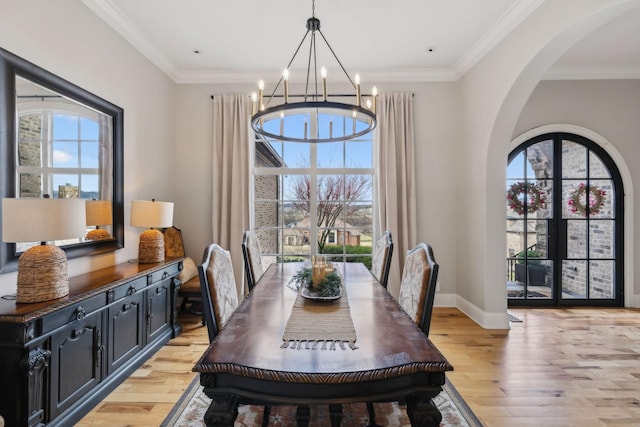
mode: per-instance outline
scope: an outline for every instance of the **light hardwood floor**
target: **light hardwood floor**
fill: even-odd
[[[435,308],[430,338],[456,369],[447,376],[485,426],[582,426],[640,426],[640,309],[509,309],[522,323],[512,323],[510,330],[484,330],[455,308]],[[200,319],[186,314],[182,318],[184,330],[180,336],[170,342],[81,421],[77,426],[159,426],[195,375],[189,370],[207,347],[206,328],[200,326]]]

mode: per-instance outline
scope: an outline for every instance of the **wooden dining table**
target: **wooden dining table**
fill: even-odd
[[[343,280],[342,294],[339,299],[318,301],[302,297],[291,278],[306,265],[302,263],[277,263],[270,266],[193,368],[200,376],[200,382],[206,395],[212,399],[204,418],[206,426],[233,426],[240,404],[278,405],[282,404],[297,405],[297,426],[309,425],[309,404],[327,404],[331,406],[332,426],[341,425],[341,404],[360,402],[404,402],[412,426],[439,426],[442,416],[431,399],[440,393],[445,382],[445,373],[454,369],[434,345],[362,263],[334,263],[335,268]]]

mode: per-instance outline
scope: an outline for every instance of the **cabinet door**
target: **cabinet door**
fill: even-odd
[[[117,301],[108,308],[108,337],[107,375],[111,374],[127,361],[135,355],[143,348],[144,320],[146,316],[144,315],[143,298],[144,292],[138,292]]]
[[[102,358],[103,344],[102,319],[99,313],[94,313],[81,319],[71,322],[58,332],[51,336],[51,363],[50,390],[51,396],[49,404],[50,420],[55,417],[75,402],[82,398],[102,381]]]
[[[171,279],[166,279],[148,290],[148,326],[147,333],[148,342],[153,341],[159,335],[170,330],[171,310]]]

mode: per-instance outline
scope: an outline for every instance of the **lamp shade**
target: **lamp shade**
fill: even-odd
[[[156,228],[163,228],[173,226],[173,202],[133,200],[131,207],[131,217],[130,224],[135,227]]]
[[[86,222],[85,201],[80,199],[3,198],[2,203],[2,240],[6,242],[32,242],[51,241],[82,237],[86,230]]]
[[[87,200],[85,205],[86,211],[86,226],[95,226],[112,225],[112,203],[108,200]]]

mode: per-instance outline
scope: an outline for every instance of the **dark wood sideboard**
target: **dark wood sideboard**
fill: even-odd
[[[67,297],[41,303],[19,304],[12,300],[0,299],[0,412],[7,426],[68,426],[74,424],[170,339],[180,333],[181,327],[177,320],[176,301],[180,283],[176,277],[183,267],[183,258],[176,258],[160,263],[150,264],[124,263],[70,278],[70,293]]]

